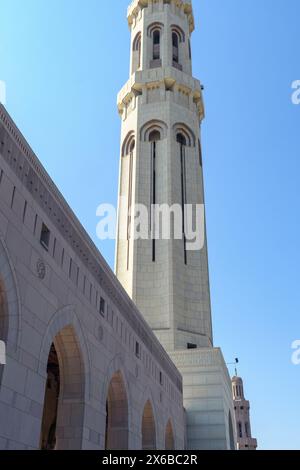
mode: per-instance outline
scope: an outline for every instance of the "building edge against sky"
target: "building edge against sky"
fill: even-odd
[[[118,95],[118,107],[122,122],[121,139],[119,198],[127,200],[127,204],[119,204],[118,221],[118,235],[115,266],[117,276],[182,374],[184,402],[187,415],[187,448],[192,449],[235,449],[234,413],[230,377],[220,349],[213,346],[209,280],[206,237],[202,251],[187,251],[184,230],[182,240],[138,240],[130,234],[130,208],[135,204],[142,204],[148,208],[148,213],[153,204],[180,204],[183,208],[185,204],[204,204],[204,191],[200,133],[200,127],[204,114],[201,83],[192,76],[192,58],[190,38],[195,26],[191,1],[133,0],[128,9],[128,20],[131,36],[130,78]],[[128,236],[125,241],[120,235],[120,228],[128,225]]]

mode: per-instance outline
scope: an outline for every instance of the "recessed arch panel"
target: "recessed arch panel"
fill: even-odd
[[[156,120],[152,120],[154,121],[150,121],[143,126],[142,127],[140,132],[141,140],[145,142],[149,142],[152,135],[152,138],[155,132],[157,137],[158,133],[160,136],[160,140],[166,139],[167,135],[167,125],[162,121]]]
[[[182,123],[178,123],[174,125],[173,130],[176,142],[178,140],[177,136],[180,135],[185,137],[186,143],[185,145],[191,147],[195,147],[195,136],[193,132],[189,127]]]
[[[134,149],[135,147],[135,136],[134,131],[130,131],[124,140],[122,147],[122,157],[123,157],[130,154]]]

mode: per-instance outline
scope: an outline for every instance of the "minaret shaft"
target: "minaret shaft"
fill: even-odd
[[[131,32],[131,50],[130,79],[118,96],[118,104],[122,121],[122,145],[120,171],[119,229],[116,256],[116,274],[166,349],[170,351],[192,347],[212,347],[212,333],[206,238],[201,249],[191,250],[187,238],[187,225],[183,216],[181,239],[176,239],[171,226],[170,238],[153,240],[151,234],[159,221],[151,212],[153,203],[162,206],[164,220],[168,217],[175,205],[182,209],[181,216],[187,204],[191,205],[195,215],[196,207],[204,204],[203,174],[200,138],[200,126],[203,115],[202,92],[200,82],[192,77],[192,64],[190,40],[193,18],[190,2],[184,2],[178,7],[174,1],[166,2],[162,0],[141,8],[146,2],[134,1],[129,9],[129,20]],[[129,222],[133,222],[133,215],[129,215],[130,209],[137,204],[147,208],[149,226],[145,229],[149,235],[148,239],[134,239]],[[128,237],[121,237],[120,230],[126,224]],[[197,229],[206,231],[203,225]]]

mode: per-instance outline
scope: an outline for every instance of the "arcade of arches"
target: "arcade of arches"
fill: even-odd
[[[83,426],[84,411],[83,407],[84,399],[84,369],[78,342],[73,327],[69,326],[64,328],[55,338],[50,349],[47,366],[47,375],[40,441],[40,450],[56,450],[68,448],[67,440],[72,438],[72,449],[77,436],[77,448],[81,448],[81,430]],[[107,393],[106,410],[105,449],[110,450],[127,450],[129,446],[129,413],[127,391],[121,371],[117,371],[113,376],[110,381]],[[156,427],[152,403],[148,400],[144,408],[141,429],[143,450],[151,450],[156,449]],[[165,432],[165,450],[175,449],[174,436],[171,422],[169,419]]]

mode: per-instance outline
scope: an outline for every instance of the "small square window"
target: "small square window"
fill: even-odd
[[[187,349],[190,349],[188,350],[193,349],[197,349],[197,345],[192,343],[188,343],[187,345]]]
[[[50,237],[50,231],[46,225],[44,224],[43,223],[41,231],[40,242],[44,249],[48,251],[49,247]]]
[[[100,303],[99,310],[100,313],[104,318],[105,314],[105,302],[104,298],[101,297],[100,299]]]

